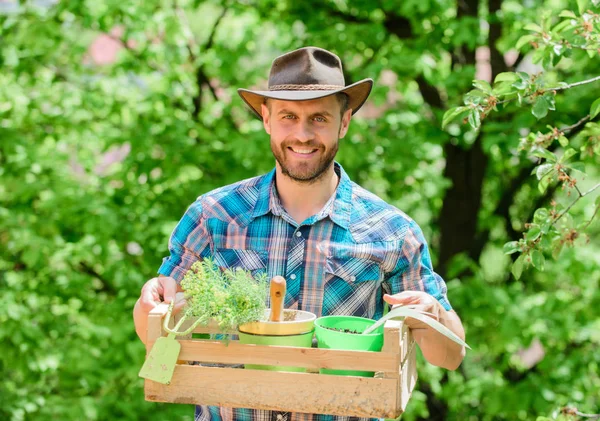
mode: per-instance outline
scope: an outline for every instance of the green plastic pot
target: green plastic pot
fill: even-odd
[[[319,348],[346,350],[369,351],[377,352],[381,351],[383,344],[383,337],[384,327],[382,326],[372,333],[367,335],[343,332],[343,330],[362,332],[376,322],[370,319],[352,316],[339,316],[335,315],[318,318],[315,322],[315,335],[317,339]],[[342,370],[320,369],[320,373],[325,374],[367,377],[373,377],[375,372],[350,370]]]

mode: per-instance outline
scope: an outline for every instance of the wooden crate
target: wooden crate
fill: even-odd
[[[404,411],[417,379],[414,341],[408,328],[398,321],[389,321],[385,324],[383,352],[350,351],[310,348],[250,345],[242,344],[234,340],[227,342],[186,338],[180,338],[181,353],[171,381],[168,386],[145,379],[145,399],[149,401],[188,404],[211,405],[238,408],[249,408],[293,412],[384,418],[396,418]],[[190,365],[191,361],[206,363],[239,364],[253,364],[306,367],[307,372],[279,372],[237,368]],[[167,311],[167,306],[163,304],[155,308],[149,315],[147,348],[149,352],[157,338],[166,335],[162,328],[163,319]],[[373,378],[318,374],[318,368],[362,370],[377,372]],[[219,333],[218,329],[213,326],[196,328],[195,333]]]

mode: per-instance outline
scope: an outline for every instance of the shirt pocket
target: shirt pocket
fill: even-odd
[[[245,249],[235,249],[217,248],[214,253],[214,260],[217,265],[223,269],[232,269],[240,268],[251,272],[253,276],[266,274],[267,267],[268,253],[267,251],[261,251]]]
[[[322,315],[350,315],[354,316],[371,318],[375,315],[378,292],[382,281],[382,270],[378,263],[369,259],[345,256],[341,257],[330,256],[326,260]]]

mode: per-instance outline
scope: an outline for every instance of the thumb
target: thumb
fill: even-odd
[[[177,287],[177,283],[173,278],[169,277],[163,277],[159,278],[163,291],[163,298],[165,303],[170,303],[175,299]]]

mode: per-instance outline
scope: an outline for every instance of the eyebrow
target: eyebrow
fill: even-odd
[[[333,115],[327,111],[325,110],[321,110],[323,111],[318,111],[311,114],[310,117],[320,116],[327,117],[332,117]],[[287,109],[283,109],[278,112],[278,115],[284,115],[291,114],[296,115],[297,113],[293,111]]]

